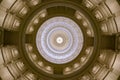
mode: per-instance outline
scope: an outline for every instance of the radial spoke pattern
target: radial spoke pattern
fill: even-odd
[[[115,80],[119,80],[120,74],[120,32],[120,1],[118,0],[60,0],[0,0],[0,80],[61,80]]]

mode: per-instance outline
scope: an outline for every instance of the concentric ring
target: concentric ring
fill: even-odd
[[[51,18],[44,22],[40,27],[37,33],[36,39],[36,43],[38,50],[40,54],[44,58],[48,61],[56,64],[62,64],[67,63],[73,60],[78,56],[82,49],[83,45],[83,34],[79,26],[72,20],[66,17],[55,17]]]
[[[69,50],[67,49],[71,49],[69,48],[73,45],[68,43],[73,43],[72,37],[71,33],[67,30],[61,27],[58,27],[50,31],[50,33],[48,35],[47,40],[47,44],[51,44],[50,45],[48,45],[49,49],[56,53],[65,53],[67,51]]]

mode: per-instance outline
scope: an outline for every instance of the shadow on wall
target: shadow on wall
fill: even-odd
[[[119,76],[117,80],[120,80],[120,76]]]
[[[120,0],[117,0],[117,1],[119,4],[120,6]]]
[[[3,0],[0,0],[0,4],[2,1]],[[1,79],[0,78],[0,80],[1,80]]]

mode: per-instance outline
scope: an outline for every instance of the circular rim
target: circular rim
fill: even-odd
[[[88,15],[89,17],[90,23],[92,21],[90,19],[95,20],[92,14],[91,16],[89,13],[89,11],[85,10],[84,7],[83,7],[79,5],[77,5],[68,1],[65,1],[64,3],[60,1],[61,2],[57,1],[59,2],[49,2],[42,5],[41,5],[41,8],[39,9],[40,6],[35,8],[37,11],[33,10],[27,17],[25,21],[24,19],[23,23],[24,21],[24,24],[22,24],[23,26],[27,23],[26,22],[27,19],[28,20],[29,15],[33,14],[31,15],[35,14],[33,13],[34,11],[37,12],[39,11],[37,9],[41,10],[42,9],[46,8],[47,7],[42,7],[43,6],[48,5],[47,8],[50,7],[54,7],[53,6],[55,7],[57,3],[59,6],[67,6],[71,8],[76,10],[80,10],[81,11],[80,9],[84,10],[81,12],[84,13],[84,11],[88,13],[87,17]],[[66,77],[66,78],[70,76],[77,75],[77,74],[82,75],[83,73],[84,72],[81,73],[82,70],[85,70],[85,67],[89,66],[87,65],[83,65],[85,66],[76,72],[73,73],[75,74],[71,74],[68,76],[58,75],[55,77],[60,78]],[[98,27],[92,27],[96,34],[95,35],[94,41],[95,39],[94,44],[95,44],[100,42],[100,38],[99,40],[100,36]],[[39,72],[39,70],[36,66],[32,65],[32,62],[28,62],[30,63],[28,64],[32,66],[30,68],[34,67],[35,69],[32,71],[38,74],[40,73],[43,74],[44,74],[44,77],[46,73],[43,72],[41,73],[41,69]],[[26,52],[24,55],[24,51],[25,51],[27,50],[23,49],[25,40],[22,38],[21,38],[22,40],[22,46],[20,42],[20,44],[23,51],[22,50],[24,57],[25,55],[26,60],[29,60],[27,61],[31,60],[28,58]],[[95,48],[93,52],[94,53],[98,52],[99,54],[99,52],[98,48],[100,44],[96,44],[98,45],[94,45]],[[94,22],[93,20],[92,25],[96,26],[97,24],[96,23],[98,22]],[[93,62],[92,59],[85,64],[90,64],[88,63],[92,61],[92,63],[96,60],[94,58],[94,60]],[[96,56],[98,56],[98,54],[94,55],[96,54],[92,54],[92,55],[91,59],[92,58]],[[25,37],[24,33],[20,33],[20,36],[23,37],[24,34],[24,38]],[[54,78],[54,75],[48,75],[49,77]],[[55,65],[54,64],[49,63],[45,61],[45,63],[47,63],[51,65]],[[85,51],[85,46],[86,46],[88,45],[84,45],[84,49]],[[24,32],[25,30],[27,28],[24,28]],[[87,67],[86,72],[88,69]],[[45,21],[45,19],[42,20]],[[56,66],[60,66],[58,65],[56,65]],[[70,3],[69,5],[67,4]],[[63,16],[65,16],[64,14]],[[70,15],[69,17],[71,17]],[[82,52],[84,52],[83,50]],[[67,63],[66,65],[68,65]]]
[[[79,26],[72,20],[66,17],[54,17],[50,19],[49,19],[43,23],[39,29],[38,30],[36,38],[36,44],[39,52],[42,56],[45,59],[50,62],[57,64],[64,64],[69,62],[75,59],[80,53],[82,49],[83,45],[83,34]],[[59,35],[65,36],[63,35],[67,36],[67,37],[69,41],[65,43],[69,44],[66,47],[63,45],[63,47],[65,47],[63,50],[60,49],[58,45],[54,44],[58,48],[53,49],[55,48],[51,47],[52,45],[51,46],[48,40],[52,39],[46,36],[48,36],[53,35],[51,34],[56,35],[59,37]],[[60,31],[60,32],[58,35],[57,33]],[[65,32],[65,34],[62,33]],[[53,38],[54,40],[54,37]]]

